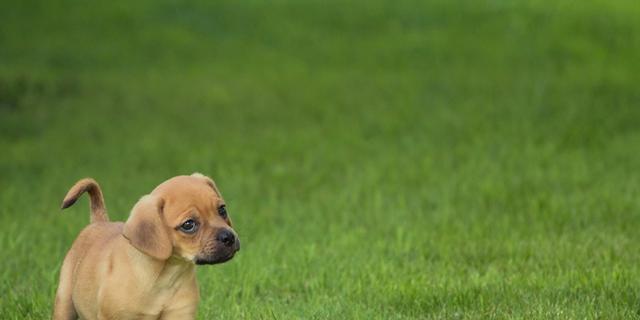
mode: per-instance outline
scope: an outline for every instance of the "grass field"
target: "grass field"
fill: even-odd
[[[200,171],[215,178],[224,195],[244,248],[231,263],[197,269],[202,297],[198,319],[640,319],[640,18],[638,1],[314,1],[103,1],[22,1],[0,1],[0,319],[44,319],[49,317],[62,258],[80,229],[88,223],[87,199],[63,213],[58,208],[67,189],[78,179],[89,175],[101,183],[112,220],[124,220],[135,201],[168,177]]]

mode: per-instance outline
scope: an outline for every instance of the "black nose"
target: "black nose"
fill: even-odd
[[[221,242],[226,246],[231,246],[234,244],[235,240],[235,236],[231,231],[227,230],[221,230],[217,235],[216,239]]]

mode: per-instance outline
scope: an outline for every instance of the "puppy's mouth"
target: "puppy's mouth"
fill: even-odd
[[[212,255],[208,256],[195,256],[195,265],[210,265],[223,263],[228,261],[232,259],[237,251],[231,250],[227,252],[217,252]]]

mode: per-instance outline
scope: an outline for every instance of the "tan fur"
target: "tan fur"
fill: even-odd
[[[53,319],[194,319],[199,298],[195,274],[195,262],[206,264],[221,263],[231,259],[239,249],[239,242],[228,218],[219,215],[218,208],[225,203],[213,180],[200,174],[188,176],[179,176],[168,180],[158,186],[152,193],[141,198],[134,207],[127,222],[109,222],[99,185],[92,179],[82,179],[74,185],[64,199],[63,208],[71,206],[83,192],[88,191],[91,199],[91,223],[80,234],[65,257],[60,274],[60,281],[55,300]],[[186,233],[179,228],[188,218],[198,222],[197,232]],[[221,232],[232,233],[236,241],[232,243],[222,241],[220,237]]]

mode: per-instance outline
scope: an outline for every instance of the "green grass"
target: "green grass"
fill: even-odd
[[[389,1],[187,1],[108,1],[90,4],[77,1],[25,1],[0,2],[0,311],[2,319],[43,319],[49,316],[61,262],[73,239],[88,222],[87,199],[62,214],[58,207],[69,186],[86,175],[101,182],[112,219],[124,220],[137,199],[171,176],[199,171],[214,177],[223,192],[244,248],[231,263],[197,269],[202,296],[199,319],[505,319],[640,319],[640,90],[640,5],[635,1]]]

